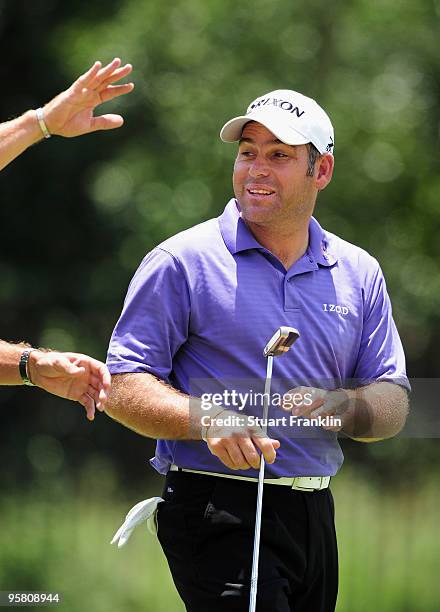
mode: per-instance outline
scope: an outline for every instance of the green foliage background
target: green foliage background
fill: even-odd
[[[34,147],[1,173],[0,337],[93,354],[102,360],[131,275],[145,253],[167,236],[220,213],[231,194],[231,173],[235,147],[219,142],[218,131],[226,120],[245,109],[251,99],[274,88],[293,88],[318,99],[334,120],[336,171],[331,186],[320,195],[316,215],[327,229],[367,249],[378,258],[385,272],[412,377],[436,377],[439,367],[440,243],[438,233],[440,105],[439,0],[336,0],[327,6],[317,0],[301,3],[284,0],[166,0],[84,1],[63,4],[60,0],[0,0],[1,87],[0,118],[4,120],[51,98],[96,59],[108,61],[116,55],[134,64],[135,93],[106,106],[109,111],[121,112],[127,121],[123,129],[68,141],[55,138]],[[171,585],[157,548],[108,551],[106,543],[125,509],[149,492],[160,492],[161,482],[145,464],[155,446],[102,416],[88,425],[78,407],[32,389],[1,389],[3,417],[0,456],[4,468],[0,478],[3,495],[0,588],[64,588],[71,598],[65,610],[79,610],[88,592],[94,599],[90,609],[134,609],[178,610]],[[439,454],[437,440],[398,440],[369,446],[344,444],[350,473],[335,480],[342,562],[341,611],[360,612],[371,604],[380,610],[435,611],[440,597],[435,581],[423,582],[440,563],[435,550],[435,514],[439,499],[431,487],[427,509],[425,488],[438,474]],[[424,520],[408,539],[413,518],[403,510],[412,503]],[[355,546],[350,531],[363,516]],[[375,566],[383,567],[382,581],[375,582]],[[71,594],[78,581],[83,595]],[[34,527],[22,534],[23,524]],[[371,546],[371,533],[379,533]],[[11,532],[20,546],[11,543]]]

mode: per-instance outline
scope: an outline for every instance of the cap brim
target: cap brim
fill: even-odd
[[[241,139],[243,127],[249,122],[254,121],[261,124],[274,134],[279,140],[286,144],[293,145],[299,145],[307,143],[311,141],[292,127],[282,124],[273,117],[267,116],[266,118],[261,112],[258,117],[253,117],[252,114],[236,117],[227,122],[220,131],[220,137],[223,142],[235,142]]]

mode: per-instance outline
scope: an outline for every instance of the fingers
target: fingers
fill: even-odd
[[[290,390],[284,397],[283,409],[291,411],[293,415],[309,418],[316,418],[337,417],[334,422],[327,424],[322,424],[321,427],[326,430],[335,432],[340,431],[343,427],[343,419],[340,417],[347,411],[348,407],[347,400],[349,399],[347,393],[343,390],[328,391],[324,389],[303,386]]]
[[[133,68],[131,64],[120,66],[121,62],[120,58],[114,58],[110,63],[103,67],[101,61],[96,61],[89,70],[78,78],[74,83],[75,89],[92,89],[100,93],[108,87],[108,85],[123,78],[132,72]],[[123,93],[129,93],[127,91]]]
[[[96,117],[93,117],[91,121],[90,132],[101,130],[108,130],[121,127],[124,122],[122,116],[113,114],[108,114]]]
[[[52,352],[43,353],[35,365],[37,376],[43,376],[49,378],[56,378],[68,376],[79,377],[83,375],[85,371],[85,368],[73,363],[65,354]]]
[[[79,400],[79,404],[80,402],[84,407],[86,411],[86,413],[87,419],[91,421],[94,420],[95,408],[95,403],[93,399],[88,393],[84,393]]]
[[[100,82],[98,89],[98,91],[101,91],[110,84],[122,79],[132,72],[133,68],[131,64],[127,64],[123,66],[114,70],[105,80]]]
[[[99,70],[95,78],[95,82],[100,84],[103,82],[120,66],[121,62],[120,58],[114,58],[111,62]]]
[[[103,411],[110,391],[110,386],[102,383],[102,380],[95,377],[91,377],[91,378],[88,390],[90,394],[93,390],[93,396],[96,402],[96,408],[101,411]]]
[[[308,405],[304,404],[297,407],[291,412],[296,416],[300,416],[307,417],[314,416],[315,412],[325,403],[323,399],[317,399]]]
[[[108,392],[111,387],[111,376],[109,371],[106,365],[99,361],[89,357],[92,370],[93,381],[94,379],[103,386],[101,387]]]
[[[255,436],[252,439],[255,444],[261,451],[263,455],[265,460],[268,464],[272,464],[276,458],[276,449],[278,449],[280,445],[279,441],[267,438],[259,437]]]
[[[105,408],[105,405],[107,401],[108,397],[108,393],[103,389],[101,389],[98,394],[98,397],[96,401],[96,408],[101,412],[103,412]]]
[[[326,400],[323,405],[312,412],[312,417],[322,417],[323,419],[327,417],[333,417],[332,422],[327,425],[322,425],[323,429],[330,431],[337,432],[342,430],[349,419],[347,397],[344,392],[334,391],[336,392],[329,392]]]
[[[267,463],[274,463],[276,456],[276,450],[280,445],[279,441],[267,438],[258,437],[246,438],[228,437],[230,438],[208,438],[208,446],[212,454],[216,456],[229,468],[235,470],[246,470],[251,468],[258,469],[260,464],[260,457],[256,449],[257,446],[261,451]]]
[[[245,470],[250,468],[246,461],[237,443],[237,439],[229,438],[213,438],[208,440],[208,446],[212,454],[216,456],[228,467],[233,470],[238,470],[240,469]]]
[[[251,466],[246,460],[243,454],[238,441],[230,438],[226,444],[226,449],[231,461],[234,470],[248,470]]]
[[[86,394],[90,396],[96,404],[96,403],[99,399],[100,394],[100,390],[95,388],[91,386],[89,386],[86,392]]]
[[[239,469],[235,465],[228,451],[228,449],[218,443],[220,439],[209,439],[208,442],[208,447],[212,454],[218,458],[225,466],[232,470],[236,470]]]
[[[88,392],[94,399],[98,410],[103,411],[111,388],[111,376],[107,366],[103,363],[90,357],[84,356],[82,362],[86,362],[90,370],[89,379],[89,387]]]
[[[102,411],[105,401],[108,398],[103,389],[99,390],[89,386],[88,390],[80,397],[79,402],[84,406],[86,410],[87,418],[92,421],[95,415],[95,409],[97,408]]]
[[[103,411],[111,388],[111,376],[109,371],[107,367],[103,364],[99,362],[99,378],[94,377],[97,383],[92,383],[97,391],[96,404],[96,408],[101,411]]]
[[[95,78],[101,68],[102,65],[100,61],[96,61],[89,70],[78,78],[76,82],[83,87],[88,87]]]
[[[317,388],[301,386],[290,390],[284,395],[282,408],[297,416],[310,416],[314,411],[324,404],[326,391]]]
[[[73,366],[78,368],[84,374],[86,371],[85,382],[88,395],[92,397],[98,410],[103,411],[111,388],[111,375],[106,365],[100,361],[86,355],[75,353],[65,353],[66,358],[70,360]],[[79,401],[82,403],[81,398]]]
[[[335,401],[336,400],[332,398],[330,398],[325,401],[322,401],[319,405],[315,406],[310,411],[310,416],[315,417],[321,416],[323,417],[336,414],[339,402]]]
[[[240,443],[242,454],[247,465],[255,469],[258,469],[260,464],[260,457],[253,443],[251,438],[241,438]]]
[[[85,368],[72,363],[67,359],[63,357],[56,357],[53,361],[52,366],[54,371],[52,375],[57,376],[61,374],[75,376],[82,376],[85,372]]]
[[[100,92],[102,102],[106,102],[117,97],[130,93],[134,88],[134,83],[127,83],[129,84],[117,85],[108,85]]]

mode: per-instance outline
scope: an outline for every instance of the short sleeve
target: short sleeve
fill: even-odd
[[[401,341],[393,319],[391,303],[386,288],[385,279],[378,263],[374,260],[375,266],[369,281],[364,290],[364,303],[363,326],[360,347],[354,377],[356,385],[365,385],[373,382],[384,381],[392,382],[401,385],[410,390],[410,387],[406,373],[405,357]]]
[[[147,372],[166,381],[172,369],[172,361],[175,354],[188,337],[190,309],[189,291],[185,276],[177,259],[163,249],[156,248],[145,257],[135,274],[129,286],[121,315],[112,334],[107,355],[107,364],[111,374]]]

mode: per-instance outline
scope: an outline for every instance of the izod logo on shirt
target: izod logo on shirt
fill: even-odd
[[[349,312],[349,311],[348,307],[339,305],[332,304],[328,304],[324,303],[323,306],[323,310],[326,312],[333,312],[346,316]]]

